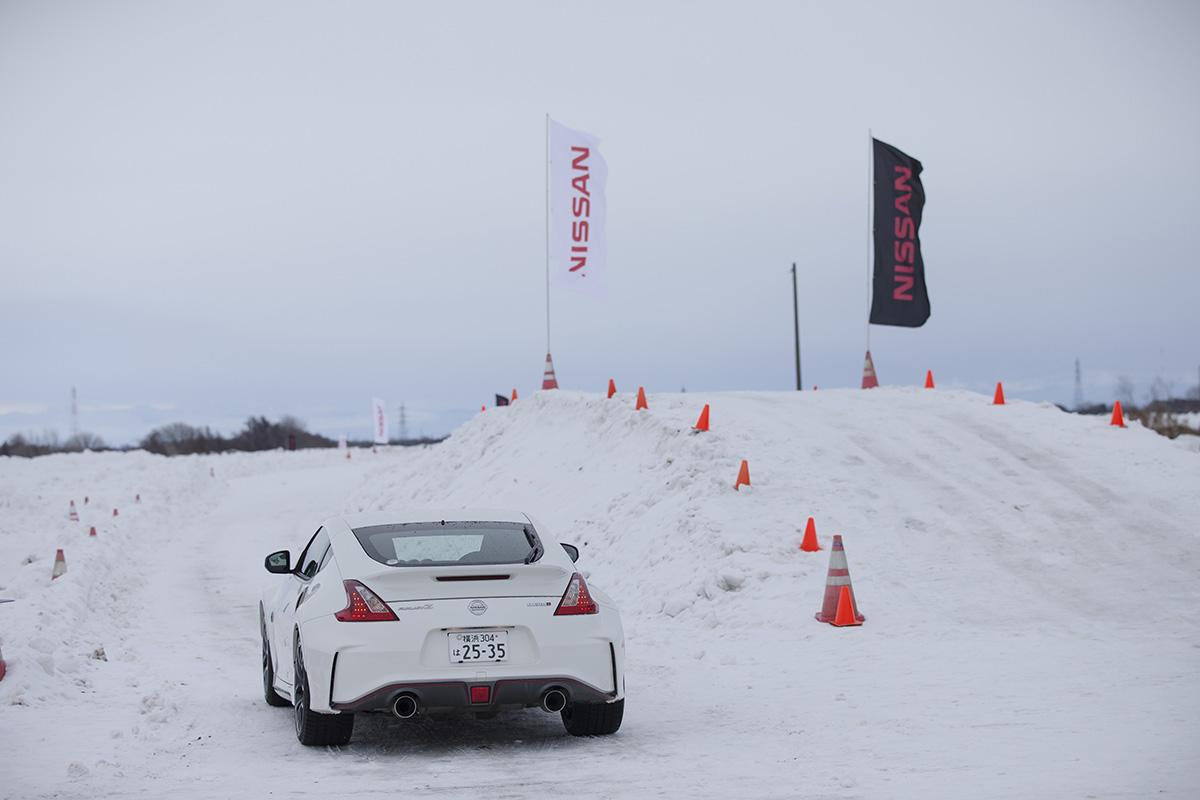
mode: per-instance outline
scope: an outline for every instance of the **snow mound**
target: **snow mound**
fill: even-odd
[[[584,551],[579,565],[629,613],[689,617],[710,628],[778,624],[779,613],[810,618],[821,602],[831,533],[843,534],[859,604],[872,622],[896,636],[952,617],[955,624],[1014,630],[1037,623],[1081,632],[1088,627],[1172,625],[1196,633],[1200,598],[1200,459],[1141,426],[1115,430],[1102,419],[1064,413],[1054,407],[1017,401],[998,408],[988,398],[969,392],[881,389],[782,393],[651,394],[649,411],[634,412],[632,399],[563,391],[538,393],[509,407],[489,409],[461,427],[449,440],[392,470],[377,472],[350,498],[350,510],[398,509],[407,506],[508,506],[530,511]],[[810,555],[797,550],[807,516],[814,515],[824,552]],[[749,461],[752,487],[735,492],[732,486],[741,458]],[[691,427],[705,402],[711,404],[712,431],[696,434]],[[1153,603],[1152,587],[1165,602]]]

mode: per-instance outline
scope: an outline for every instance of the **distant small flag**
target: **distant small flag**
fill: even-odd
[[[384,401],[378,398],[373,398],[371,402],[373,433],[373,442],[376,444],[388,444],[388,423],[385,411]]]
[[[499,394],[495,394],[495,406],[499,407],[502,406],[507,406],[511,403],[507,396]]]

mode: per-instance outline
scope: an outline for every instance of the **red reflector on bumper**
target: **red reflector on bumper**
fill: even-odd
[[[485,704],[490,702],[490,687],[486,686],[472,686],[470,689],[470,699],[472,704]]]

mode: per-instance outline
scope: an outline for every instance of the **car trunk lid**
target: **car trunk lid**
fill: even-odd
[[[561,597],[571,577],[571,570],[552,564],[508,564],[492,565],[405,567],[392,567],[363,577],[363,581],[387,603],[428,600],[465,599],[480,597]]]

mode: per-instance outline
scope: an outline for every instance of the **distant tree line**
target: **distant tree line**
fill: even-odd
[[[89,433],[79,433],[63,441],[52,429],[39,434],[13,434],[0,447],[0,456],[32,457],[54,453],[109,450],[143,449],[156,454],[171,455],[214,453],[234,451],[256,451],[287,448],[293,438],[296,449],[334,447],[334,440],[308,431],[304,423],[294,417],[285,416],[275,423],[261,416],[251,416],[246,421],[242,430],[228,438],[207,427],[192,426],[185,423],[171,423],[154,429],[142,439],[137,447],[109,448],[99,436]]]
[[[40,434],[13,434],[0,447],[0,456],[30,457],[63,452],[81,452],[85,450],[104,450],[109,449],[101,437],[92,433],[82,432],[73,435],[65,440],[60,440],[56,431],[48,430]]]
[[[293,445],[297,449],[335,447],[336,441],[308,431],[302,421],[290,416],[285,416],[275,423],[262,416],[252,416],[247,419],[242,430],[231,437],[225,437],[207,427],[198,427],[180,423],[173,423],[154,429],[141,440],[140,448],[149,452],[166,455],[202,454],[235,451],[249,452],[287,448]]]
[[[1161,377],[1156,378],[1149,388],[1144,403],[1138,404],[1136,400],[1134,382],[1127,377],[1121,375],[1116,382],[1113,393],[1114,399],[1121,401],[1126,416],[1169,438],[1175,438],[1183,434],[1198,435],[1200,431],[1194,426],[1186,424],[1182,415],[1200,412],[1200,384],[1185,391],[1183,396],[1176,396],[1175,386]],[[1070,409],[1059,407],[1082,414],[1103,415],[1112,413],[1112,404],[1092,403]]]
[[[240,432],[227,437],[207,427],[195,426],[180,422],[163,425],[151,431],[134,447],[109,448],[99,436],[89,433],[80,433],[62,441],[54,430],[47,430],[40,434],[13,434],[0,446],[0,456],[30,457],[67,452],[143,449],[154,454],[171,455],[204,454],[239,451],[251,452],[293,447],[297,449],[336,447],[333,439],[308,431],[304,422],[292,416],[283,416],[275,423],[262,416],[250,416]],[[434,444],[447,438],[422,436],[390,442],[405,446]],[[350,446],[371,447],[371,441],[350,441]]]

